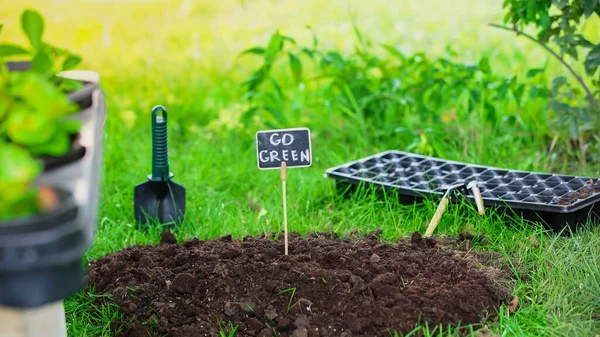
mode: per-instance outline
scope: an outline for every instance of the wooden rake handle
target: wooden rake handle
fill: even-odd
[[[443,197],[434,215],[429,224],[425,234],[424,237],[431,237],[441,219],[441,218],[444,213],[449,202],[449,198],[447,197]]]
[[[479,214],[483,216],[485,213],[485,211],[482,196],[479,187],[475,186],[472,189],[475,201],[477,206],[478,212]]]

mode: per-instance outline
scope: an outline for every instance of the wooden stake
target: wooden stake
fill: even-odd
[[[441,218],[449,202],[449,198],[446,196],[444,196],[437,209],[428,227],[424,236],[425,237],[431,237]]]
[[[473,192],[477,207],[478,211],[478,212],[482,217],[485,213],[484,206],[482,196],[479,187],[475,186],[474,188],[473,186]]]
[[[477,206],[478,212],[482,217],[485,213],[482,195],[476,181],[472,181],[467,185],[467,189],[471,189]]]
[[[283,205],[284,227],[284,251],[285,255],[288,255],[288,239],[287,216],[286,186],[287,174],[287,167],[286,162],[282,162],[281,166],[281,170],[280,174],[282,183],[282,191]]]

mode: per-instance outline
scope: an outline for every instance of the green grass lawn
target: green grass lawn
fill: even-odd
[[[236,57],[243,49],[265,44],[276,29],[309,45],[312,37],[304,26],[309,25],[318,33],[321,44],[348,54],[356,44],[352,21],[374,42],[400,45],[407,54],[423,51],[431,58],[444,55],[447,44],[453,46],[462,62],[477,62],[483,52],[496,56],[493,66],[501,73],[522,76],[526,69],[547,65],[549,75],[565,73],[558,64],[534,45],[486,25],[490,22],[502,22],[501,1],[412,1],[292,1],[288,0],[158,1],[26,1],[2,4],[3,40],[22,41],[18,25],[19,12],[26,7],[36,7],[46,18],[48,40],[83,54],[85,67],[99,72],[108,98],[108,116],[105,139],[103,181],[96,239],[84,258],[93,259],[133,244],[156,244],[161,229],[134,230],[133,207],[133,186],[144,181],[151,168],[150,109],[157,104],[165,105],[169,112],[171,170],[176,174],[174,180],[187,188],[187,221],[174,232],[179,239],[194,237],[207,239],[229,234],[239,237],[281,230],[282,211],[279,172],[257,170],[253,135],[267,120],[263,117],[246,127],[238,123],[239,115],[247,108],[240,84],[256,66],[254,59]],[[321,89],[317,85],[301,91],[281,73],[288,97],[285,126],[307,126],[313,131],[313,167],[288,171],[289,229],[303,233],[311,231],[367,232],[381,228],[386,239],[393,239],[425,228],[437,205],[431,203],[403,206],[391,197],[379,199],[368,193],[347,200],[337,196],[332,181],[323,178],[324,169],[389,149],[425,152],[429,148],[449,159],[516,169],[599,176],[600,163],[573,164],[563,153],[553,154],[546,149],[553,136],[544,102],[532,103],[524,109],[514,109],[509,103],[498,118],[518,115],[532,131],[525,132],[510,125],[489,129],[480,113],[468,114],[460,110],[447,129],[435,121],[408,115],[396,118],[397,136],[376,137],[364,132],[364,120],[345,123],[342,112],[329,110],[318,97]],[[541,228],[491,214],[481,218],[471,209],[466,218],[457,207],[450,207],[436,231],[451,236],[467,229],[490,238],[490,244],[480,248],[500,252],[511,261],[516,296],[520,299],[520,309],[510,315],[503,309],[497,322],[488,322],[488,328],[501,336],[594,336],[600,333],[600,230],[597,226],[565,238],[545,234]],[[98,308],[90,306],[90,294],[81,293],[66,301],[69,336],[112,336],[108,329],[111,319],[119,315],[116,307]],[[453,142],[425,133],[414,137],[415,128],[447,130]],[[593,38],[600,36],[597,21],[585,28]]]

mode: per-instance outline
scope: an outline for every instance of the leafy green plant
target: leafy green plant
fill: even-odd
[[[58,87],[34,72],[9,72],[6,76],[1,91],[3,92],[2,103],[4,109],[0,123],[0,136],[12,143],[27,149],[35,156],[62,156],[71,148],[71,136],[79,131],[81,122],[67,117],[78,110],[78,106],[70,102],[65,94],[60,91]]]
[[[0,141],[0,157],[3,158],[3,162],[0,166],[0,198],[0,220],[6,220],[15,216],[25,215],[33,213],[37,211],[35,199],[37,195],[37,191],[31,189],[30,185],[35,178],[42,170],[41,164],[37,161],[24,149],[18,146],[8,143]]]
[[[37,159],[42,156],[60,157],[70,150],[73,136],[77,134],[81,127],[81,122],[68,117],[78,110],[78,106],[70,101],[65,93],[79,88],[79,82],[60,77],[59,71],[72,69],[82,61],[80,57],[66,50],[53,46],[42,39],[44,30],[44,20],[36,10],[24,10],[21,16],[21,28],[29,42],[29,46],[25,47],[10,43],[0,43],[0,150],[3,160],[0,170],[0,187],[3,191],[0,197],[0,219],[26,215],[40,211],[34,199],[37,195],[36,190],[30,187],[42,170],[42,165]],[[29,61],[31,68],[21,71],[10,71],[7,62],[14,59]]]
[[[242,114],[241,121],[247,124],[254,115],[261,111],[266,111],[280,124],[286,123],[286,119],[281,107],[285,98],[284,93],[280,85],[276,79],[272,74],[272,69],[276,62],[286,43],[295,45],[296,41],[292,38],[282,35],[277,31],[271,37],[266,47],[254,47],[244,51],[241,55],[252,54],[262,56],[263,64],[251,74],[251,76],[241,84],[246,88],[246,93],[244,97],[250,104],[250,108]],[[290,60],[290,64],[297,79],[301,76],[302,64],[296,55],[292,53],[288,53]],[[262,86],[270,86],[271,90],[260,90]]]
[[[560,76],[553,80],[549,106],[557,115],[556,121],[557,131],[561,128],[568,130],[568,137],[580,152],[581,163],[585,165],[586,155],[592,142],[596,142],[596,152],[600,155],[600,146],[594,137],[598,130],[600,102],[600,41],[590,42],[582,33],[582,23],[596,15],[600,16],[600,0],[504,0],[503,7],[506,11],[503,23],[511,26],[490,24],[495,27],[512,31],[519,36],[523,36],[542,47],[562,64],[579,86],[573,87],[566,77]],[[578,73],[568,59],[579,62],[588,78]],[[526,28],[533,28],[536,32],[532,35],[525,32]],[[580,55],[585,54],[585,59]]]
[[[476,63],[467,63],[456,61],[460,55],[451,48],[447,48],[447,56],[432,59],[423,53],[407,55],[399,48],[391,44],[373,45],[355,26],[356,45],[352,53],[345,55],[334,49],[325,49],[320,46],[318,36],[312,31],[312,44],[308,46],[299,46],[294,39],[275,32],[266,47],[255,46],[241,53],[260,57],[259,66],[243,84],[246,99],[251,107],[242,114],[242,122],[249,123],[258,116],[267,119],[266,126],[281,127],[290,125],[289,111],[294,109],[294,102],[288,98],[297,93],[284,79],[292,77],[294,86],[307,97],[305,103],[317,105],[319,110],[328,111],[336,115],[336,124],[357,125],[362,133],[374,141],[383,137],[397,137],[401,133],[411,138],[413,142],[405,148],[423,153],[443,155],[443,149],[431,147],[428,138],[443,138],[452,146],[456,139],[447,136],[461,129],[460,120],[478,123],[479,130],[502,133],[503,129],[518,130],[524,134],[531,133],[538,121],[528,121],[523,118],[521,112],[544,101],[549,91],[542,69],[532,69],[520,79],[516,76],[505,76],[493,71],[494,53],[484,53]],[[278,70],[288,68],[291,76],[278,76]],[[276,67],[279,62],[286,67]],[[423,130],[422,125],[432,126]]]
[[[42,39],[45,27],[44,19],[40,13],[31,9],[27,9],[22,12],[20,20],[21,28],[29,43],[29,46],[20,46],[9,42],[0,43],[0,60],[4,61],[8,58],[25,57],[27,61],[31,61],[31,70],[35,73],[40,75],[59,86],[64,91],[72,90],[77,88],[78,82],[65,79],[58,76],[58,72],[73,69],[82,62],[82,57],[67,50],[48,43]],[[0,33],[2,29],[2,25],[0,25]]]

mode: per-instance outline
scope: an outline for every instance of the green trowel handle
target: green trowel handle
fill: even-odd
[[[167,121],[167,111],[163,106],[157,105],[152,110],[152,174],[148,177],[152,181],[166,181],[172,178],[173,174],[169,172],[168,153],[168,144]]]

